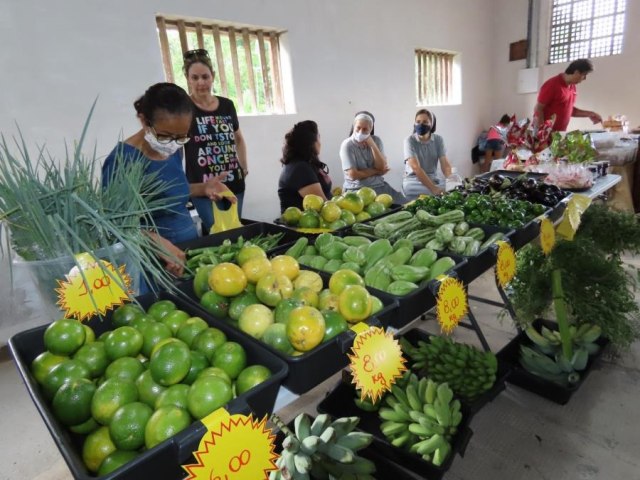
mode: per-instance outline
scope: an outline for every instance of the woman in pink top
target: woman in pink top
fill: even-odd
[[[483,162],[480,167],[483,173],[489,171],[493,159],[500,158],[502,157],[503,152],[506,141],[507,130],[511,120],[508,114],[504,114],[501,118],[498,124],[490,127],[487,136],[487,140],[485,150],[485,157]]]

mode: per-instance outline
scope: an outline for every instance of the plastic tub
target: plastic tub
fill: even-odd
[[[346,354],[350,349],[357,333],[350,329],[337,335],[326,343],[322,343],[310,351],[298,356],[287,355],[275,349],[239,330],[212,316],[198,304],[194,307],[199,311],[198,315],[214,325],[224,325],[228,328],[234,329],[236,333],[259,345],[278,357],[288,365],[288,375],[282,384],[294,394],[303,394],[343,368],[348,364],[348,358]],[[384,306],[382,310],[369,318],[365,323],[375,325],[383,324],[396,315],[397,304],[391,296],[382,294],[378,295]],[[199,302],[190,281],[186,281],[178,285],[178,289],[195,303]],[[328,284],[328,277],[321,274],[326,288]]]
[[[20,374],[30,395],[74,477],[78,479],[96,479],[84,466],[81,453],[83,437],[72,433],[60,424],[55,418],[49,404],[44,398],[38,385],[29,368],[34,358],[45,350],[43,337],[46,326],[41,326],[14,335],[8,343]],[[197,450],[199,441],[207,430],[200,421],[195,421],[189,427],[142,454],[134,460],[108,475],[98,478],[109,479],[139,479],[143,478],[166,479],[175,479],[184,478],[185,473],[180,465],[198,463],[191,453]],[[260,385],[229,402],[225,408],[231,413],[247,414],[251,412],[260,417],[271,412],[281,383],[287,373],[287,365],[261,345],[255,342],[226,325],[214,325],[227,335],[228,339],[239,343],[245,347],[248,364],[261,363],[271,370],[272,376]],[[144,308],[159,299],[169,299],[175,302],[178,308],[184,310],[193,315],[199,315],[193,306],[181,299],[165,294],[157,296],[150,294],[138,298]],[[88,322],[98,336],[113,327],[108,313],[104,321],[94,318]]]
[[[451,444],[451,452],[443,464],[438,466],[424,460],[419,456],[391,445],[380,430],[381,421],[376,412],[367,412],[358,408],[354,403],[355,393],[355,387],[343,379],[327,396],[318,406],[318,411],[335,416],[357,416],[361,418],[358,428],[374,435],[374,441],[371,446],[376,453],[376,458],[384,457],[391,461],[416,474],[418,478],[433,480],[440,480],[450,467],[457,453],[463,456],[473,431],[468,427],[471,415],[464,406],[461,410],[463,417],[457,432],[453,437]]]
[[[596,342],[602,348],[594,355],[590,355],[585,370],[580,372],[580,380],[575,385],[568,387],[560,385],[533,374],[524,369],[519,362],[520,351],[519,348],[521,344],[530,346],[532,343],[524,332],[520,332],[517,336],[508,343],[501,351],[503,360],[511,365],[512,371],[506,381],[561,405],[568,403],[572,396],[580,387],[602,354],[603,350],[609,342],[604,337],[600,337]],[[551,330],[557,330],[557,323],[542,319],[538,319],[533,322],[533,326],[539,330],[542,325]]]

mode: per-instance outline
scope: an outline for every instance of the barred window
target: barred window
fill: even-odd
[[[280,54],[280,38],[283,31],[272,28],[237,25],[210,20],[195,21],[157,15],[156,22],[166,80],[187,89],[187,84],[183,69],[183,53],[189,50],[201,48],[208,50],[215,72],[213,91],[233,100],[239,114],[285,114],[285,105],[282,82]]]
[[[421,49],[415,49],[415,58],[416,88],[418,106],[438,105],[445,105],[459,103],[459,93],[456,93],[456,85],[460,84],[456,80],[457,71],[455,64],[456,53]]]
[[[551,27],[549,57],[549,63],[557,63],[568,62],[576,59],[597,57],[622,54],[624,31],[626,0],[553,0],[551,16]]]

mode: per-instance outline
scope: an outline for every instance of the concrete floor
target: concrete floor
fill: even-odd
[[[474,433],[463,458],[457,456],[445,480],[640,480],[640,343],[636,342],[630,351],[616,358],[607,353],[568,404],[561,406],[511,385],[472,419],[471,427]],[[0,383],[2,391],[0,403],[0,479],[62,480],[72,477],[24,387],[12,360],[4,347],[0,354]],[[471,306],[494,352],[516,334],[510,321],[497,319],[497,308],[473,302]],[[301,411],[315,413],[315,406],[337,382],[335,376],[279,411],[283,420],[288,421]],[[492,275],[490,271],[470,285],[471,294],[497,299]],[[472,332],[459,328],[454,337],[480,345]],[[436,325],[434,321],[417,322],[413,325],[435,332]],[[630,258],[630,263],[640,266],[640,258]]]

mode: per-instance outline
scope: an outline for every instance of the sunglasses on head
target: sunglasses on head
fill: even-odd
[[[184,51],[183,58],[185,60],[197,57],[201,57],[203,56],[209,58],[209,54],[207,50],[205,49],[192,49],[194,50],[189,50],[185,52]]]

